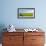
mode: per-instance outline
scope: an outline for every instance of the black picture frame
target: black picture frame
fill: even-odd
[[[35,8],[18,8],[17,11],[17,18],[20,19],[34,19],[35,17]],[[24,13],[24,14],[23,15],[23,13]],[[26,14],[25,15],[25,13],[26,13]]]

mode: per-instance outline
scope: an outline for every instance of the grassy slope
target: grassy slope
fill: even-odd
[[[33,13],[20,13],[20,16],[33,16]]]

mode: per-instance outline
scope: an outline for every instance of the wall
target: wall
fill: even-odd
[[[0,17],[1,15],[0,19],[0,23],[6,25],[6,26],[10,24],[16,25],[14,26],[17,28],[25,28],[28,27],[26,28],[31,27],[39,27],[39,26],[43,28],[44,30],[46,27],[45,23],[46,25],[46,20],[45,22],[46,18],[46,13],[45,0],[2,0],[1,3],[2,7],[1,5],[2,9],[1,7],[1,13]],[[17,16],[17,9],[18,7],[23,8],[21,7],[26,8],[24,7],[29,8],[30,8],[34,7],[35,9],[35,19],[18,19]]]
[[[0,28],[2,25],[3,28],[9,26],[7,25],[12,24],[17,28],[25,28],[34,27],[32,28],[37,27],[42,28],[46,33],[46,7],[45,3],[46,5],[46,0],[0,0],[0,5],[1,3],[0,8],[0,26],[1,24]],[[35,8],[35,19],[18,19],[17,16],[17,8],[33,8],[31,7]],[[1,30],[0,29],[0,31],[1,31]]]

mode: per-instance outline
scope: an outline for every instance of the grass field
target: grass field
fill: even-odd
[[[33,16],[33,13],[20,13],[20,16]]]

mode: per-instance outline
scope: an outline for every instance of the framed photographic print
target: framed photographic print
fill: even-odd
[[[25,18],[29,18],[31,19],[35,18],[35,8],[18,8],[17,15],[18,13],[18,18],[23,18],[21,19]]]

